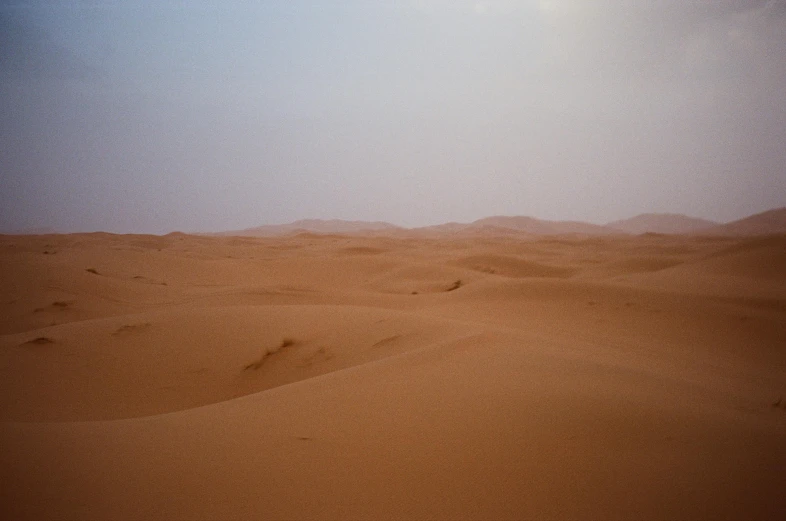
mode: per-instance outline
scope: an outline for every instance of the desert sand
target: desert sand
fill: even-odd
[[[277,237],[231,237],[86,234],[0,237],[0,474],[0,509],[6,519],[781,519],[786,510],[786,234],[758,237],[657,235],[535,236],[495,233],[493,227],[468,234],[300,234]]]

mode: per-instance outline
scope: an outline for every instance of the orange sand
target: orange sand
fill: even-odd
[[[786,513],[786,235],[758,238],[663,236],[529,237],[493,233],[493,227],[473,234],[427,236],[402,230],[382,236],[304,234],[273,238],[84,235],[0,237],[0,474],[0,509],[6,519],[335,519],[339,518],[484,519],[777,519]]]

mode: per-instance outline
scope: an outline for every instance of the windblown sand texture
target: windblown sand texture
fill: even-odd
[[[700,519],[777,519],[786,517],[786,237],[619,235],[545,237],[493,233],[493,228],[463,235],[371,234],[302,234],[268,238],[86,234],[0,237],[0,445],[0,509],[6,519]]]

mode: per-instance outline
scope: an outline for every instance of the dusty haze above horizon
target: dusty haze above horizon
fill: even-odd
[[[118,2],[17,2],[0,2],[0,234],[47,227],[61,232],[102,230],[112,232],[220,231],[313,218],[385,221],[408,227],[473,220],[492,215],[530,215],[545,219],[606,223],[645,212],[680,213],[724,223],[786,205],[786,103],[786,1],[683,1],[631,2],[560,0],[446,0],[221,2]]]

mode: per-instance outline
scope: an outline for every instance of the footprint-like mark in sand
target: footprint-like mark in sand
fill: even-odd
[[[310,367],[316,363],[323,362],[334,358],[334,355],[330,353],[326,347],[321,347],[303,360],[296,366],[302,368]]]
[[[131,334],[143,331],[151,327],[151,323],[141,323],[137,324],[123,325],[112,333],[113,336],[118,336]]]
[[[389,344],[395,341],[400,338],[401,338],[401,335],[395,335],[388,337],[381,340],[372,345],[372,348],[375,348],[380,347]]]
[[[28,341],[19,345],[50,345],[55,343],[55,341],[48,337],[38,337]]]
[[[167,283],[163,281],[154,280],[140,275],[136,275],[131,279],[142,283],[154,285],[158,285],[167,286]]]

